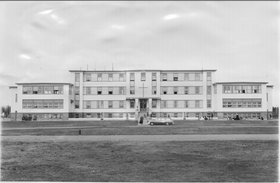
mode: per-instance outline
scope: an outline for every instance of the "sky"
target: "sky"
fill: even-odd
[[[69,70],[87,69],[92,70],[111,70],[113,64],[115,70],[138,69],[175,69],[185,70],[216,69],[216,82],[233,81],[265,81],[274,86],[273,91],[273,106],[279,106],[279,28],[280,23],[279,12],[279,2],[265,1],[244,2],[238,1],[223,2],[219,1],[174,1],[123,1],[108,2],[88,1],[34,2],[5,2],[1,1],[0,7],[0,106],[10,104],[9,93],[9,87],[21,82],[71,82]]]

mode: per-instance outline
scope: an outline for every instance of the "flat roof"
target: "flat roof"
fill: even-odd
[[[69,72],[136,72],[149,71],[164,72],[203,72],[201,71],[208,72],[206,71],[216,72],[217,70],[206,69],[205,71],[205,69],[201,70],[156,70],[146,69],[143,69],[139,70],[69,70]]]
[[[215,84],[266,84],[269,82],[215,82],[217,83],[212,83]]]
[[[41,83],[37,82],[33,82],[35,83],[15,83],[18,85],[35,85],[44,84],[48,84],[63,85],[74,85],[71,83],[61,83],[47,82],[39,82]]]

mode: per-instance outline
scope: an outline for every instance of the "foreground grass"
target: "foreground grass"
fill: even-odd
[[[55,136],[66,135],[78,135],[80,130],[82,130],[82,135],[149,135],[180,134],[184,135],[189,134],[278,134],[278,121],[176,121],[174,126],[140,126],[134,121],[78,121],[70,122],[8,122],[2,123],[2,136],[34,135],[51,135]]]
[[[238,181],[261,182],[277,182],[278,141],[216,141],[194,142],[45,142],[41,143],[37,142],[12,142],[2,141],[2,158],[1,165],[2,181],[89,181],[93,182],[104,181],[125,181],[129,182],[138,181],[195,181],[200,182],[207,181],[234,182]]]

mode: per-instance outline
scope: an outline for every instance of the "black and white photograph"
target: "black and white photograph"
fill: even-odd
[[[0,94],[1,116],[1,182],[279,182],[279,112],[280,6],[279,1],[0,1]]]

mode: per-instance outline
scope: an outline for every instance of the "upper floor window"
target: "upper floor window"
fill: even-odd
[[[135,101],[134,100],[130,100],[130,108],[135,108]]]
[[[111,95],[113,94],[113,87],[109,87],[108,90],[108,94]]]
[[[119,101],[119,108],[124,108],[124,101]]]
[[[189,94],[189,87],[185,87],[185,94]]]
[[[200,78],[201,74],[199,73],[195,73],[195,80],[197,81],[201,80],[201,76]]]
[[[91,88],[90,87],[86,87],[86,95],[90,95],[91,93]]]
[[[79,90],[80,92],[79,87],[79,86],[75,86],[75,95],[79,95]]]
[[[113,74],[111,73],[110,72],[108,78],[109,76],[108,80],[110,81],[113,81]]]
[[[130,86],[130,94],[135,94],[135,87],[134,86]]]
[[[108,101],[108,108],[113,108],[113,101]]]
[[[119,94],[125,94],[124,91],[124,87],[120,87],[119,90]]]
[[[152,100],[152,108],[157,108],[157,100]]]
[[[124,81],[124,74],[120,73],[119,75],[119,79],[120,81]]]
[[[141,73],[141,81],[145,81],[146,79],[146,73]]]
[[[97,94],[100,95],[102,94],[102,89],[103,88],[99,87],[97,89]]]
[[[207,100],[207,108],[211,108],[211,100]]]
[[[152,73],[152,81],[156,81],[156,73]]]
[[[178,101],[175,100],[174,103],[174,108],[177,108],[178,106]]]
[[[189,81],[189,73],[185,73],[184,75],[184,79],[185,81]]]
[[[199,94],[200,90],[200,87],[196,86],[195,89],[195,94]]]
[[[163,94],[167,94],[167,87],[162,87],[162,90]]]
[[[158,87],[154,86],[152,88],[152,94],[157,94],[157,88]]]
[[[189,106],[189,101],[185,101],[185,108],[188,108]]]
[[[102,81],[102,74],[97,74],[97,81]]]
[[[75,82],[80,82],[80,73],[75,73]]]
[[[86,81],[91,81],[91,74],[86,74]]]
[[[200,108],[200,102],[201,101],[197,100],[195,102],[195,108]]]
[[[173,81],[178,81],[178,73],[174,73],[173,76]]]
[[[210,95],[211,95],[211,86],[207,86],[207,94]]]
[[[135,81],[135,74],[134,73],[130,73],[130,81]]]
[[[173,87],[173,90],[174,94],[178,94],[178,87]]]
[[[207,72],[207,80],[210,81],[211,81],[211,72]]]
[[[162,76],[162,81],[167,81],[167,73],[163,73]]]
[[[261,93],[261,85],[223,85],[223,93]]]

